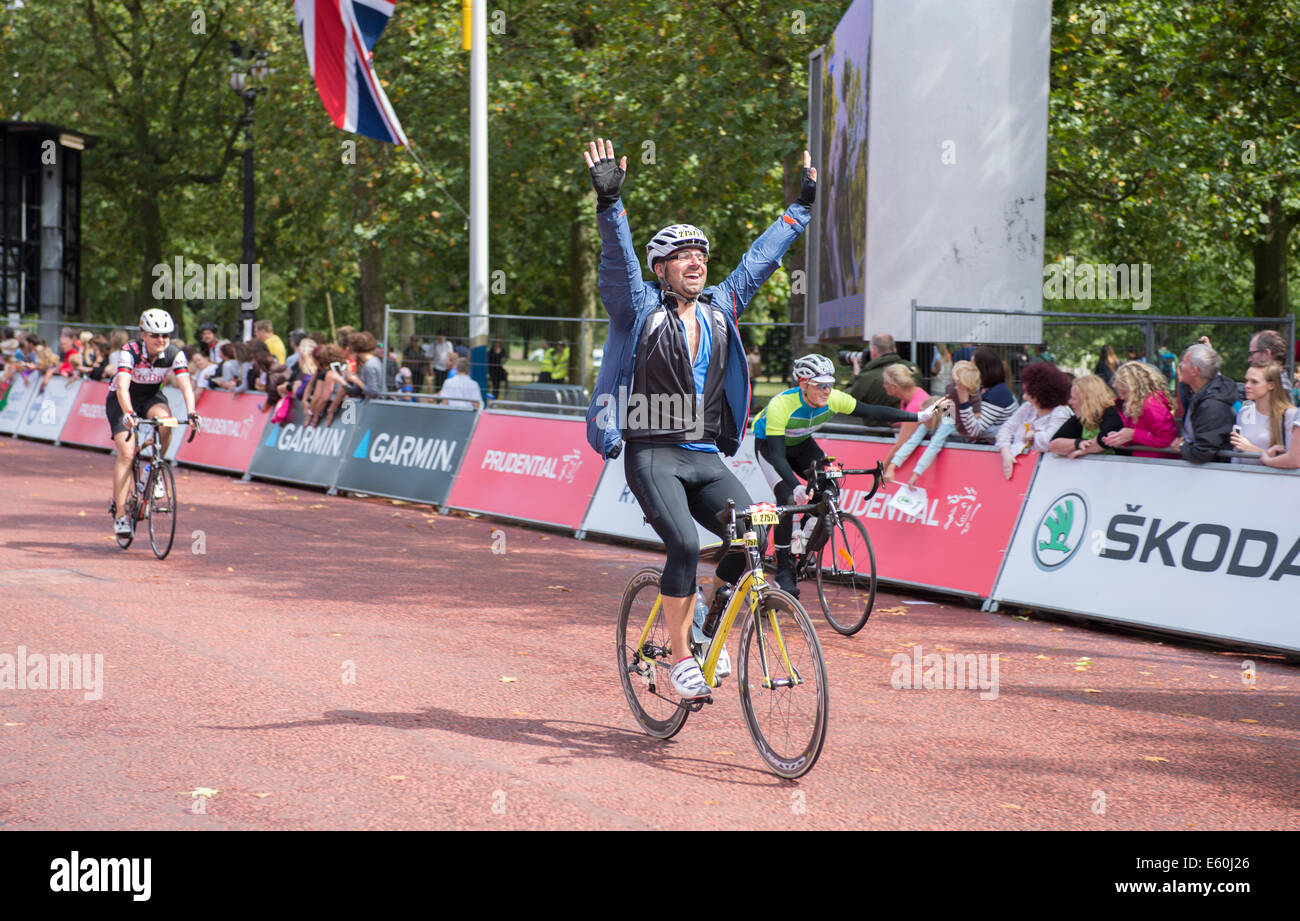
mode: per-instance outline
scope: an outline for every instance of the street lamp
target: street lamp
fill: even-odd
[[[234,92],[243,99],[245,107],[243,118],[245,144],[243,154],[243,241],[241,278],[252,278],[252,267],[256,261],[254,239],[254,207],[255,203],[253,145],[253,110],[260,83],[268,73],[267,61],[268,52],[252,48],[244,48],[239,42],[232,40],[230,44],[231,57],[229,84]],[[254,313],[251,292],[241,291],[240,327],[243,341],[251,341]]]

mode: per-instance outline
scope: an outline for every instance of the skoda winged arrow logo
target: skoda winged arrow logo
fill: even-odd
[[[1051,502],[1040,519],[1032,537],[1034,562],[1043,571],[1054,571],[1069,562],[1083,542],[1083,538],[1087,531],[1088,508],[1086,499],[1081,492],[1071,491],[1062,494]]]

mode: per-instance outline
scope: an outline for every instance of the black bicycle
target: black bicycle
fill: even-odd
[[[157,432],[158,427],[192,426],[187,441],[192,441],[198,430],[188,421],[168,417],[153,419],[140,419],[135,426],[139,436],[138,448],[132,463],[132,488],[128,496],[125,514],[131,525],[131,534],[116,536],[119,547],[126,550],[134,540],[136,525],[141,521],[147,521],[151,546],[156,557],[161,560],[167,556],[174,542],[177,513],[177,500],[173,473],[162,454]],[[115,520],[117,512],[115,499],[110,505],[110,513]]]
[[[796,581],[814,582],[824,616],[833,629],[846,636],[855,634],[866,625],[873,607],[877,588],[877,573],[873,547],[865,527],[857,517],[839,510],[840,484],[846,476],[871,474],[874,482],[864,501],[872,498],[882,486],[884,471],[882,463],[867,469],[845,469],[831,456],[816,461],[807,473],[808,503],[818,507],[798,521],[792,538],[791,559]],[[764,568],[775,571],[775,560],[768,556]]]

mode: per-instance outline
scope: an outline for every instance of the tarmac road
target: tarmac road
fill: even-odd
[[[830,729],[822,759],[805,779],[785,782],[765,770],[744,729],[733,678],[669,743],[640,734],[628,711],[613,666],[613,617],[625,580],[656,554],[373,499],[363,500],[184,469],[176,475],[182,510],[175,549],[166,561],[155,561],[143,531],[128,552],[116,548],[107,511],[112,461],[104,454],[0,437],[0,654],[102,654],[102,697],[88,701],[86,690],[0,689],[0,825],[12,829],[539,829],[670,828],[693,829],[1294,829],[1300,827],[1300,668],[1256,655],[1254,684],[1244,682],[1243,657],[947,604],[911,603],[915,596],[882,593],[867,629],[850,639],[819,628],[830,670]],[[926,652],[997,656],[998,691],[892,688],[893,655]]]

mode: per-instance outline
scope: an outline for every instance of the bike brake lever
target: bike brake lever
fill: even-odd
[[[883,462],[878,461],[876,466],[871,472],[873,479],[873,486],[864,501],[869,501],[879,490],[883,481]]]

